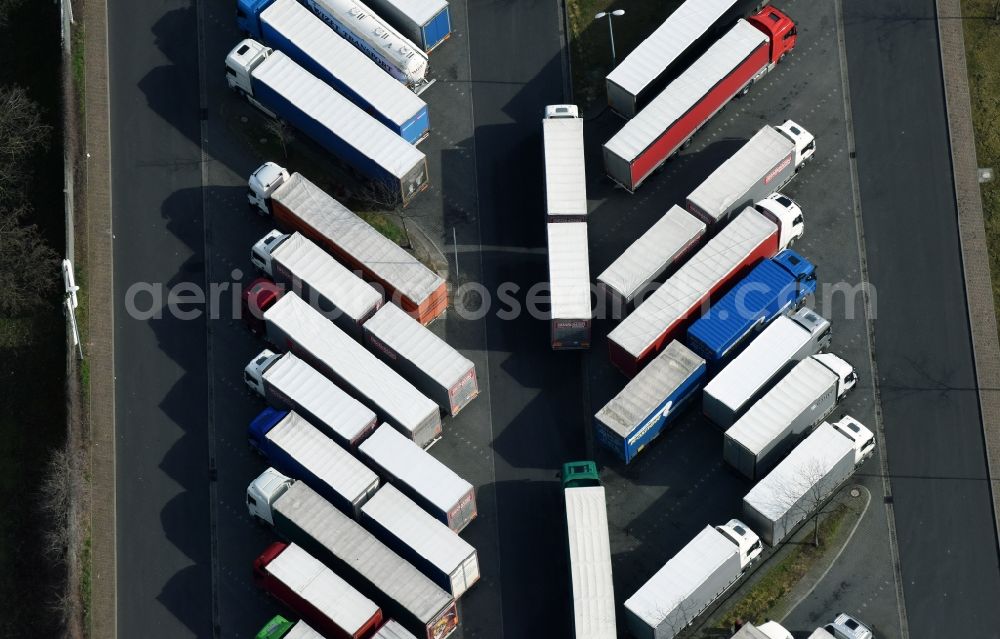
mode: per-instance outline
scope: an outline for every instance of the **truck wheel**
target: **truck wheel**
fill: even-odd
[[[783,52],[779,57],[777,64],[781,64],[784,60],[787,54],[787,52]]]
[[[691,146],[693,142],[693,134],[691,138],[690,136],[684,143],[683,142],[680,148],[684,150]]]
[[[740,97],[743,97],[747,95],[750,91],[753,84],[753,81],[752,81],[746,85],[739,93]]]

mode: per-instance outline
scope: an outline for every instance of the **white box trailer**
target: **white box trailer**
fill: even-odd
[[[589,263],[588,231],[586,222],[547,223],[549,280],[551,301],[550,322],[550,343],[553,350],[578,349],[590,348],[591,337],[592,310]]]
[[[417,639],[413,634],[408,631],[397,621],[389,619],[370,639]]]
[[[383,423],[358,449],[360,455],[387,480],[456,532],[461,531],[478,515],[474,487],[434,457],[394,430]]]
[[[598,283],[603,288],[614,308],[626,308],[634,302],[639,302],[652,283],[669,269],[683,260],[688,253],[699,245],[707,228],[705,223],[675,204],[648,230],[634,242],[603,272],[598,277]]]
[[[450,9],[447,0],[369,0],[368,4],[382,15],[408,39],[422,47],[423,51],[429,53],[451,35]]]
[[[251,252],[251,262],[260,270],[276,282],[284,285],[304,299],[347,332],[356,337],[361,334],[361,325],[383,305],[382,294],[355,274],[350,271],[319,246],[298,232],[288,235],[273,229],[254,245]]]
[[[366,349],[296,295],[290,292],[284,295],[263,313],[268,339],[279,349],[292,351],[316,367],[420,446],[427,446],[441,434],[441,420],[438,406]]]
[[[782,459],[806,433],[832,412],[836,405],[857,383],[857,374],[849,363],[831,353],[822,353],[803,360],[799,363],[725,432],[723,454],[725,461],[751,480],[759,479]]]
[[[280,409],[292,410],[301,415],[324,434],[346,447],[354,447],[376,429],[377,417],[374,412],[339,388],[330,380],[293,353],[274,353],[266,348],[245,367],[244,380],[249,388],[260,395],[273,406]]]
[[[588,213],[586,186],[583,128],[583,119],[578,116],[576,107],[572,105],[552,105],[546,108],[546,116],[543,120],[543,136],[547,222],[586,222]]]
[[[391,484],[385,484],[361,509],[361,520],[380,540],[412,563],[434,582],[448,592],[457,600],[480,578],[477,550],[442,522],[432,516]]]
[[[611,555],[604,486],[589,486],[567,487],[564,491],[573,602],[574,623],[573,627],[575,639],[616,639],[616,617]]]
[[[447,413],[454,416],[478,395],[479,391],[474,363],[396,305],[385,305],[363,324],[364,339],[373,352],[435,402]]]

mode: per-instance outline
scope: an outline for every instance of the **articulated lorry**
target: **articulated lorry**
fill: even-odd
[[[752,10],[761,8],[768,0],[686,0],[657,29],[630,52],[606,77],[606,87],[609,107],[626,119],[635,116],[669,81],[673,80],[740,18],[747,16]]]
[[[616,396],[595,414],[595,440],[613,452],[627,464],[663,432],[676,416],[701,389],[707,377],[707,369],[705,360],[675,339]]]
[[[605,494],[595,463],[590,460],[563,464],[562,479],[566,512],[567,533],[573,615],[573,636],[577,639],[616,639],[616,615],[610,544]]]
[[[830,353],[820,353],[800,362],[726,431],[724,436],[723,459],[751,481],[761,478],[772,468],[819,422],[824,419],[833,411],[837,404],[857,384],[857,373],[848,362]]]
[[[588,239],[588,225],[584,222],[547,223],[548,268],[550,292],[550,346],[554,350],[586,349],[590,347],[593,310],[591,300]]]
[[[439,407],[360,344],[291,291],[279,297],[274,284],[266,280],[257,280],[244,292],[245,316],[253,331],[265,333],[269,341],[280,351],[291,351],[320,371],[419,446],[427,446],[440,436],[442,429]]]
[[[451,36],[451,20],[449,3],[445,0],[369,0],[368,4],[411,41],[419,45],[428,54]]]
[[[766,543],[775,546],[785,540],[799,524],[813,514],[831,494],[849,478],[874,450],[875,438],[871,431],[849,415],[832,424],[824,422],[795,447],[792,452],[751,489],[743,500],[743,516]]]
[[[311,623],[328,638],[345,639],[365,639],[381,624],[382,612],[378,606],[304,549],[293,543],[273,542],[253,563],[253,575],[257,585]],[[288,639],[295,637],[306,639],[323,636],[301,623],[281,634],[270,634]]]
[[[302,548],[335,571],[381,608],[384,614],[390,615],[422,639],[445,639],[458,628],[459,618],[454,598],[349,517],[341,512],[303,482],[267,484],[274,492],[247,496],[251,514],[272,525],[279,535]]]
[[[428,324],[444,312],[448,305],[446,281],[396,244],[299,173],[290,174],[282,167],[269,161],[253,172],[248,181],[248,202],[263,215],[271,215],[287,230],[296,231],[326,249],[350,269],[360,273],[365,280],[381,288],[387,299],[398,305],[424,324]]]
[[[583,133],[583,119],[579,117],[578,108],[574,105],[551,105],[546,107],[543,122],[543,136],[547,222],[586,222],[588,214]]]
[[[381,71],[373,61],[343,38],[335,37],[329,25],[296,0],[239,0],[238,21],[241,28],[252,37],[282,52],[411,144],[415,144],[427,137],[429,130],[428,111],[426,103],[392,77]]]
[[[724,222],[734,213],[773,193],[781,190],[814,155],[816,146],[814,136],[790,119],[776,127],[766,125],[701,183],[686,199],[686,209],[710,225]]]
[[[690,321],[695,320],[706,305],[732,281],[742,276],[760,261],[771,257],[787,247],[805,231],[801,210],[793,203],[786,205],[771,197],[742,212],[696,253],[632,313],[621,322],[608,336],[609,350],[612,363],[631,378],[671,340],[680,335]]]
[[[740,20],[683,73],[670,84],[603,146],[604,164],[608,177],[632,193],[663,163],[688,143],[698,130],[703,126],[736,95],[748,92],[752,84],[776,66],[779,60],[794,47],[797,39],[797,30],[790,18],[770,6],[747,20]]]
[[[772,258],[764,260],[751,270],[749,274],[712,306],[708,312],[689,327],[686,343],[714,367],[736,353],[741,345],[776,318],[800,307],[816,289],[816,270],[813,264],[791,249],[785,249]]]
[[[274,50],[248,38],[239,44],[227,55],[225,65],[227,82],[230,87],[268,115],[282,119],[300,130],[340,160],[373,182],[390,199],[406,204],[428,185],[426,156],[397,134],[298,64],[283,52]]]

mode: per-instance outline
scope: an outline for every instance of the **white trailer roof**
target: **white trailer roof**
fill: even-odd
[[[731,409],[736,409],[751,397],[783,366],[797,353],[809,336],[808,331],[786,316],[779,316],[762,333],[752,340],[748,347],[712,379],[706,386],[704,391]]]
[[[758,454],[781,433],[794,418],[815,402],[817,398],[836,382],[836,375],[814,358],[810,357],[800,362],[726,431],[726,436],[739,443],[751,453]]]
[[[544,159],[545,165],[546,211],[549,216],[568,215],[580,217],[588,215],[587,201],[583,136],[583,118],[548,118],[543,120]]]
[[[443,284],[444,280],[397,244],[380,233],[370,225],[299,173],[295,173],[272,196],[309,226],[330,239],[347,253],[366,266],[379,277],[410,299],[418,303],[426,299]]]
[[[435,505],[447,512],[472,489],[472,485],[427,452],[386,424],[381,424],[378,429],[360,445],[359,449],[374,460],[390,474],[412,488],[418,493]]]
[[[298,232],[294,232],[284,240],[271,255],[281,263],[296,277],[300,278],[310,288],[329,300],[356,322],[366,317],[382,303],[382,296],[374,288],[334,259],[329,253]]]
[[[291,544],[267,565],[267,571],[345,630],[354,633],[361,629],[380,609],[376,605],[322,563],[296,544]]]
[[[275,503],[275,508],[284,516],[340,560],[363,576],[384,594],[408,610],[424,623],[429,622],[452,601],[452,597],[354,521],[342,513],[302,482],[295,482]]]
[[[289,291],[265,312],[265,319],[275,324],[305,350],[335,371],[339,377],[399,423],[415,431],[431,415],[438,414],[438,406],[342,330],[296,295]]]
[[[463,379],[474,367],[474,363],[462,355],[432,331],[394,304],[386,304],[364,323],[364,329],[401,356],[414,364],[437,383],[447,389]]]
[[[823,422],[763,479],[754,486],[743,500],[772,522],[782,518],[812,487],[811,482],[823,477],[848,455],[853,455],[853,444],[842,434],[838,432],[828,422]]]
[[[321,432],[292,410],[282,421],[268,432],[266,437],[319,479],[326,483],[338,493],[353,502],[375,487],[379,481],[378,476],[339,445]]]
[[[587,224],[583,222],[576,223],[547,223],[549,272],[549,278],[551,290],[551,316],[555,319],[590,319],[592,315],[590,284]]]
[[[746,194],[749,187],[765,179],[768,173],[773,170],[778,163],[792,152],[794,145],[791,141],[772,126],[766,125],[745,144],[714,171],[686,199],[704,212],[714,215],[728,209],[735,202]]]
[[[694,373],[697,369],[705,364],[704,360],[678,341],[674,340],[617,395],[604,406],[595,416],[597,420],[624,438],[628,437],[641,422],[649,417],[650,413]]]
[[[625,250],[597,279],[630,301],[644,286],[661,274],[676,254],[705,232],[706,224],[702,221],[675,204],[647,231]]]
[[[637,359],[649,345],[671,325],[677,321],[718,282],[739,266],[748,253],[777,230],[777,225],[755,210],[748,208],[705,245],[632,313],[628,316],[609,334],[609,338]]]
[[[296,0],[277,0],[261,13],[260,19],[275,28],[333,76],[337,78],[385,117],[400,126],[426,108],[426,103],[393,77],[383,71],[376,63],[345,39],[337,35],[325,22]]]
[[[630,162],[638,156],[656,140],[670,126],[693,107],[708,91],[716,85],[754,50],[767,41],[767,36],[744,20],[740,21],[682,74],[667,86],[651,103],[625,124],[621,130],[605,144],[609,151]]]
[[[652,82],[694,42],[700,37],[735,4],[736,0],[688,0],[679,7],[649,36],[644,40],[608,74],[607,80],[613,82],[635,96]]]
[[[712,573],[729,560],[737,551],[736,545],[712,527],[706,527],[674,556],[625,602],[626,607],[651,627],[657,628],[677,606],[681,605],[696,588],[703,583],[705,576]],[[695,613],[681,611],[683,616],[687,617]]]
[[[307,625],[305,621],[299,620],[289,632],[284,635],[282,639],[324,639],[322,635]]]
[[[447,0],[383,0],[397,9],[398,12],[404,15],[417,25],[422,26],[426,25],[431,19],[443,10],[449,6]]]
[[[616,639],[616,621],[610,545],[604,486],[566,488],[565,495],[573,604],[575,639]]]
[[[281,51],[275,51],[251,72],[255,80],[264,84],[296,105],[307,117],[332,131],[351,146],[360,151],[397,178],[402,179],[416,166],[425,162],[425,155],[412,145],[297,64]],[[333,39],[337,35],[332,33],[328,37]]]
[[[277,389],[281,395],[291,398],[306,411],[330,427],[345,440],[353,442],[376,418],[375,413],[342,390],[333,382],[293,353],[289,352],[283,355],[265,371],[263,376],[267,382]]]
[[[394,620],[391,619],[385,623],[371,639],[417,639],[414,635],[409,632],[400,624]]]
[[[362,511],[436,567],[448,574],[459,568],[468,558],[476,553],[475,548],[468,543],[446,525],[425,511],[421,507],[390,484],[386,484],[362,507]]]

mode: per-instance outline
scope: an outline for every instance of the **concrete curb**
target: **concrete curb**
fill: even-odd
[[[87,156],[84,183],[87,219],[84,243],[88,258],[90,342],[87,347],[90,370],[89,406],[91,438],[92,503],[91,507],[92,567],[90,636],[113,639],[117,636],[116,491],[114,353],[113,243],[111,211],[110,136],[107,11],[106,0],[84,0],[83,18],[86,29],[84,48],[85,68],[85,119],[83,123]]]
[[[979,399],[990,489],[993,504],[995,532],[1000,531],[1000,352],[980,188],[978,183],[976,154],[968,80],[960,0],[936,0],[938,30],[958,216],[959,234]]]

